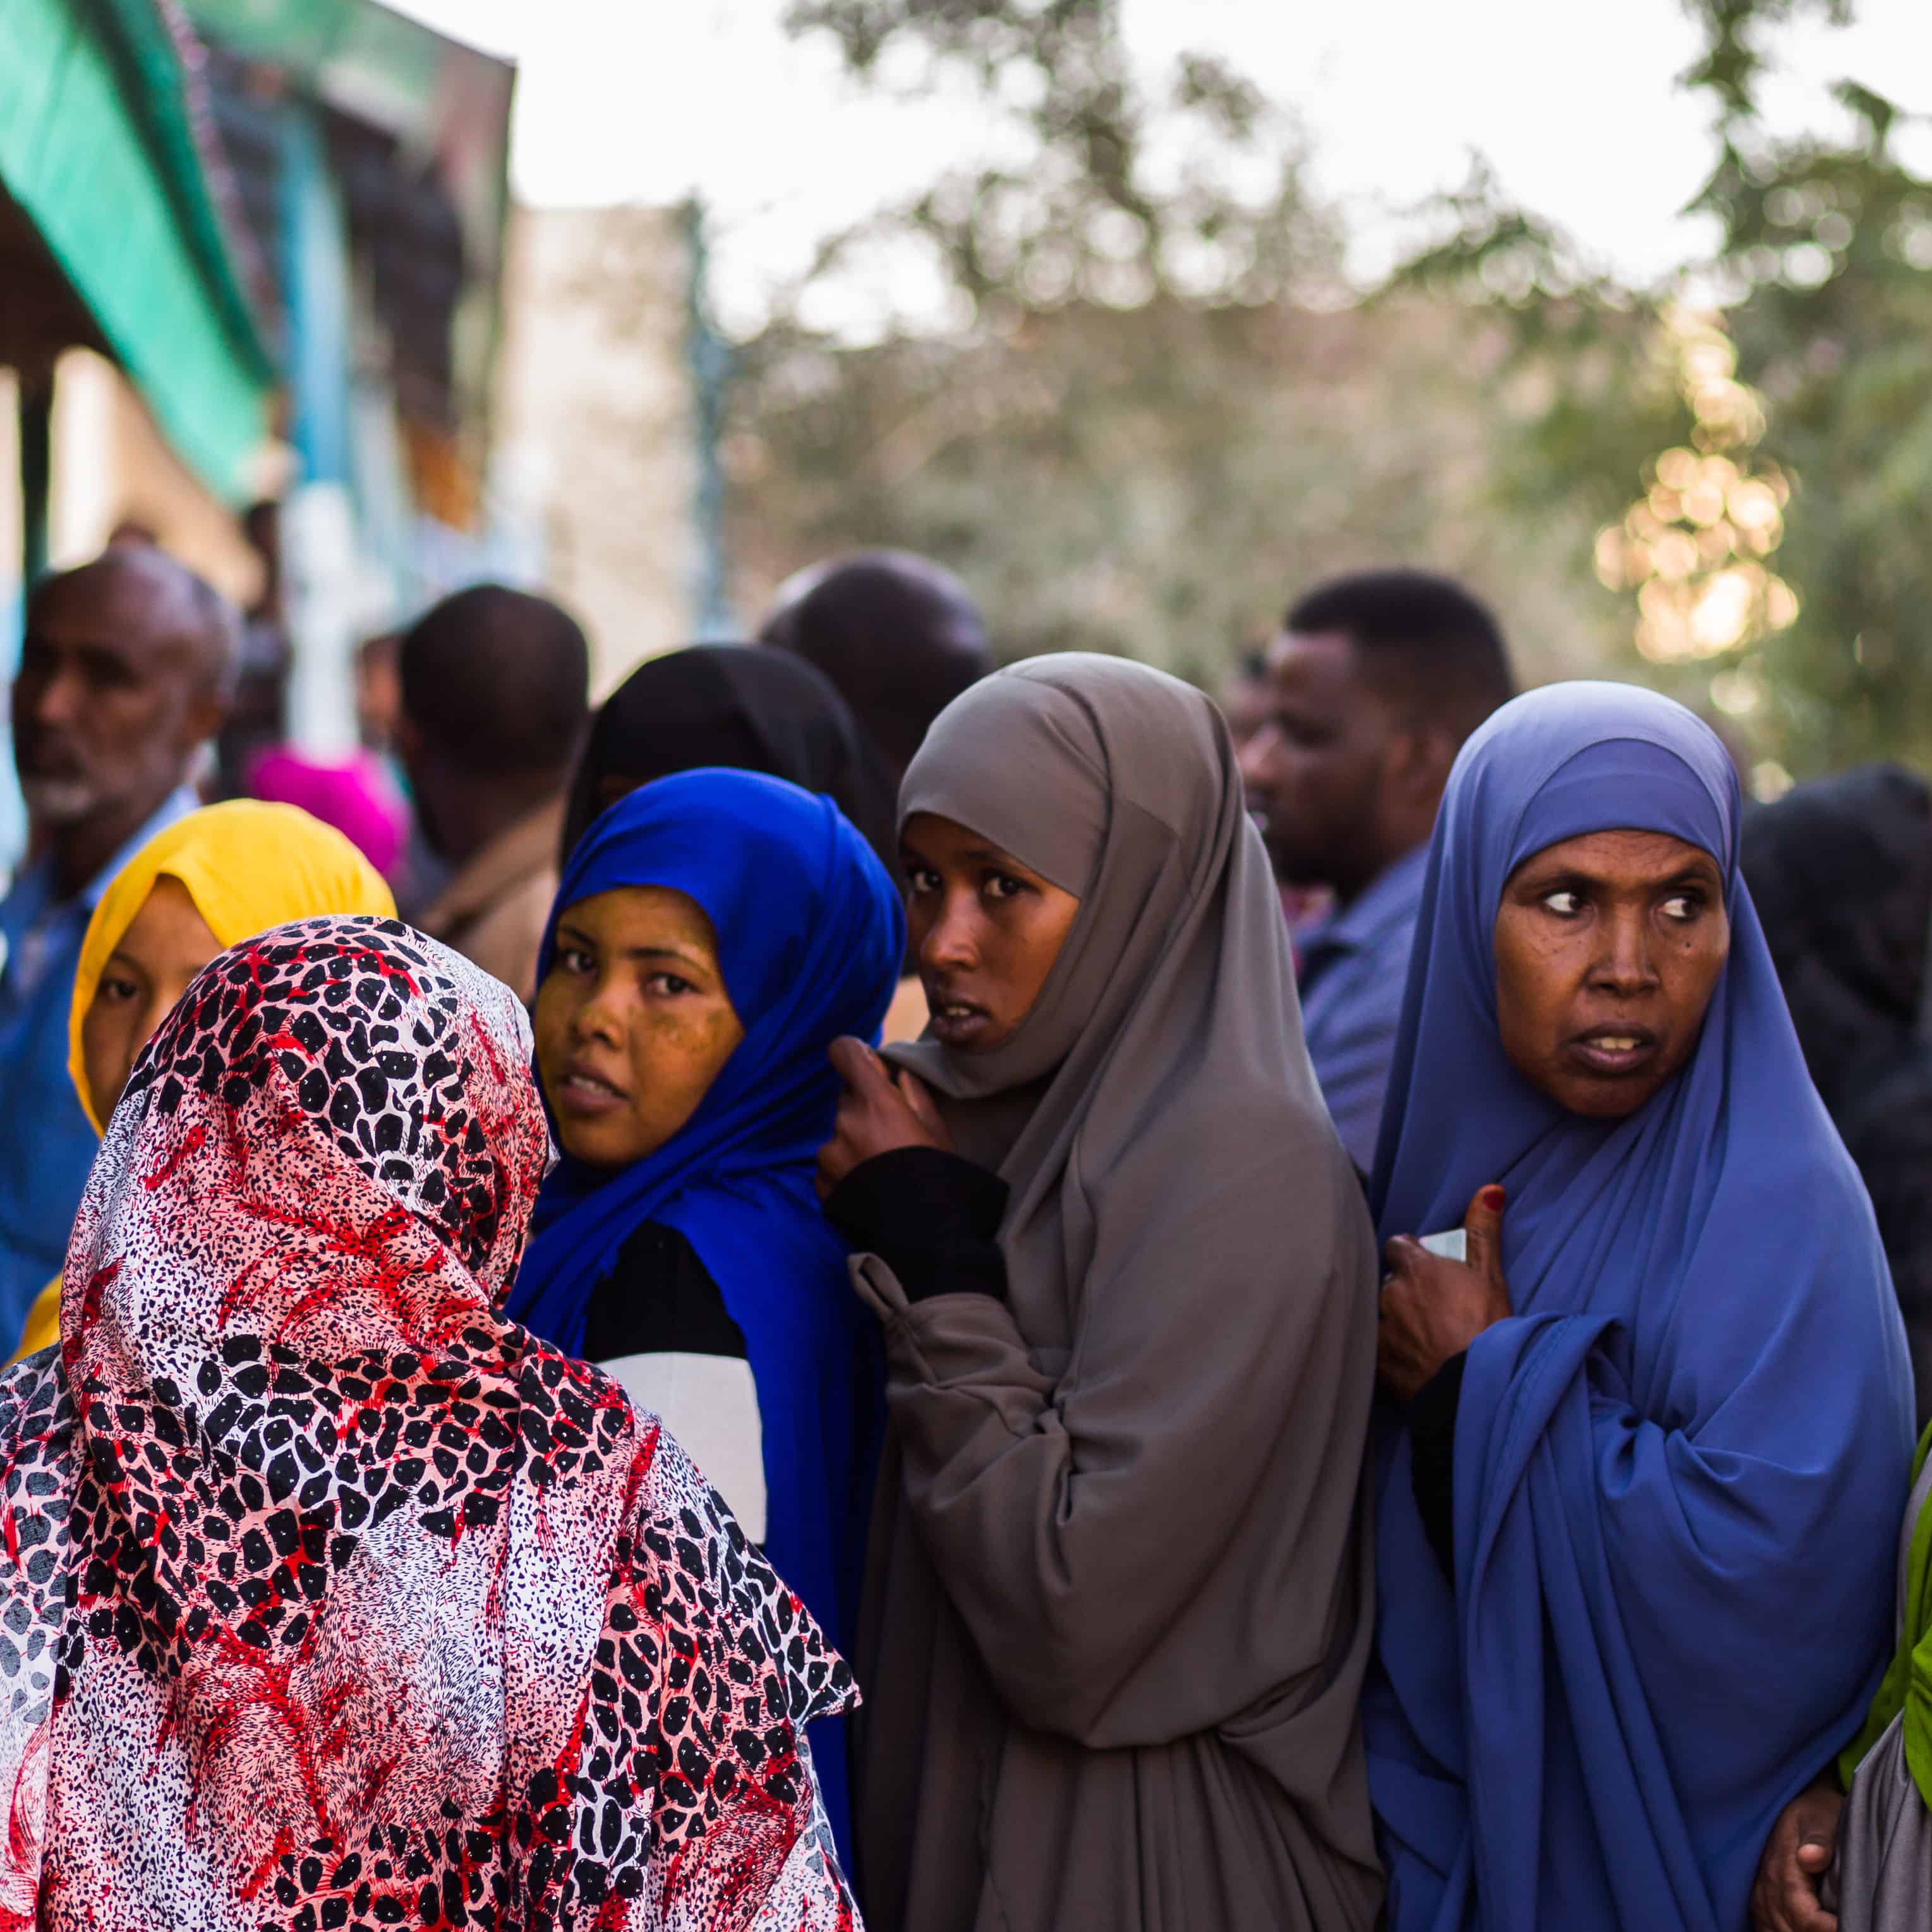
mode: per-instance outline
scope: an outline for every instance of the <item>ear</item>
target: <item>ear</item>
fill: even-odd
[[[202,688],[191,700],[184,717],[186,742],[183,749],[190,750],[216,737],[228,718],[230,707],[229,703],[213,689]]]
[[[1394,734],[1390,744],[1390,773],[1394,788],[1406,804],[1433,812],[1440,800],[1460,746],[1457,740],[1443,724],[1432,721],[1413,724]]]

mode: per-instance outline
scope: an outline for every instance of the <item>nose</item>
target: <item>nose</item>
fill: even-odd
[[[1602,945],[1592,969],[1592,982],[1596,988],[1628,998],[1654,990],[1659,983],[1648,920],[1642,907],[1614,908],[1601,928]]]
[[[939,974],[955,974],[972,970],[978,964],[974,898],[970,890],[948,891],[920,946],[920,963],[928,969]]]
[[[570,1034],[574,1044],[596,1042],[613,1046],[621,1046],[626,1034],[626,1028],[612,978],[600,977],[570,1017]]]
[[[1264,722],[1252,735],[1238,754],[1238,768],[1245,786],[1255,793],[1270,793],[1274,789],[1274,767],[1280,747],[1281,734],[1272,721]]]
[[[64,662],[58,662],[40,676],[21,678],[15,686],[15,703],[36,723],[55,728],[70,729],[82,716],[86,710],[83,682],[76,670]]]

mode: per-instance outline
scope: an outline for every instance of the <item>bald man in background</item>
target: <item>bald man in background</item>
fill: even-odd
[[[85,566],[42,579],[28,598],[21,658],[10,699],[14,755],[28,819],[28,858],[0,910],[0,1339],[10,1348],[35,1294],[58,1270],[97,1145],[68,1072],[69,1006],[82,942],[96,901],[121,866],[148,838],[197,805],[189,776],[197,750],[220,730],[231,698],[240,655],[240,619],[225,599],[187,568],[152,545],[122,543]]]

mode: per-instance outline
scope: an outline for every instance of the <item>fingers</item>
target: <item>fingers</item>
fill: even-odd
[[[936,1138],[950,1138],[931,1091],[916,1075],[902,1070],[898,1082],[898,1091],[921,1126]]]
[[[1470,1202],[1463,1224],[1467,1239],[1467,1262],[1478,1272],[1499,1278],[1501,1273],[1501,1221],[1507,1198],[1503,1187],[1492,1183],[1478,1190]]]
[[[892,1083],[877,1054],[866,1042],[854,1036],[843,1036],[834,1040],[827,1052],[831,1064],[849,1088],[862,1094],[874,1090],[880,1086],[890,1087]]]
[[[1383,1245],[1382,1259],[1384,1268],[1390,1274],[1398,1274],[1404,1272],[1416,1256],[1427,1253],[1413,1237],[1406,1234],[1392,1237]]]

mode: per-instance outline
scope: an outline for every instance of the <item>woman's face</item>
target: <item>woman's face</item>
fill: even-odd
[[[82,1023],[82,1062],[97,1115],[104,1123],[118,1103],[140,1051],[196,976],[224,950],[182,884],[170,876],[159,878],[107,961]]]
[[[620,887],[581,900],[567,908],[558,921],[554,961],[537,992],[533,1022],[537,1064],[565,1151],[592,1166],[615,1169],[634,1162],[666,1144],[690,1119],[744,1034],[725,988],[711,924],[701,909],[684,894],[663,887]]]
[[[990,1051],[1010,1039],[1036,1001],[1079,910],[1079,899],[1045,880],[982,836],[949,818],[921,812],[908,819],[902,841],[902,858],[909,884],[908,924],[936,1038],[950,1048],[970,1052]]]
[[[1684,1064],[1695,1048],[1706,1009],[1728,955],[1730,928],[1717,862],[1701,849],[1666,834],[1621,830],[1593,833],[1558,843],[1525,860],[1508,880],[1493,928],[1502,1042],[1513,1064],[1545,1094],[1573,1113],[1616,1119],[1635,1112]]]

